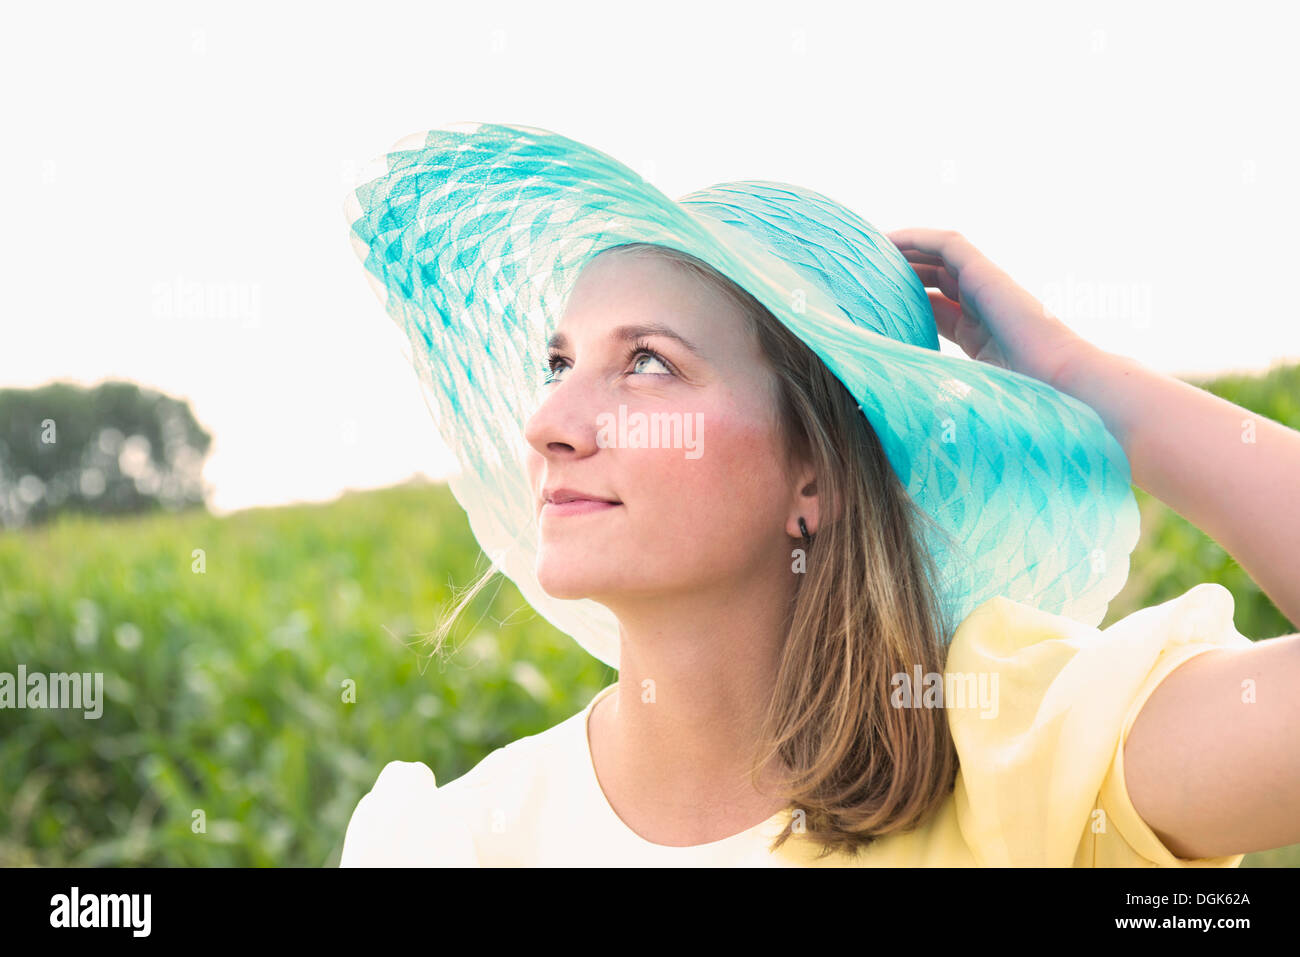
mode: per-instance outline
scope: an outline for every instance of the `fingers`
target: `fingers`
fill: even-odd
[[[944,230],[921,227],[908,227],[888,232],[884,235],[901,248],[910,248],[934,255],[942,255],[942,247],[953,237],[960,235],[952,230]]]
[[[940,256],[928,253],[909,247],[900,247],[900,250],[908,261],[912,263],[920,263],[932,265],[943,265],[943,260]]]
[[[959,304],[935,290],[926,290],[934,315],[937,329],[940,335],[952,342],[959,344],[957,336],[957,325],[963,317],[962,310]]]
[[[963,235],[953,230],[943,230],[918,227],[910,227],[886,233],[886,237],[898,247],[911,262],[913,253],[919,254],[918,258],[925,257],[922,261],[932,265],[944,264],[957,273],[979,254]]]
[[[990,332],[980,321],[973,317],[957,303],[945,297],[936,290],[927,290],[939,335],[960,347],[969,358],[985,362],[1006,369],[1011,368],[1004,359],[1000,348],[991,338]]]
[[[936,288],[942,291],[944,295],[953,300],[959,300],[958,289],[958,280],[946,266],[921,263],[913,263],[909,262],[921,281],[923,286],[929,288]]]

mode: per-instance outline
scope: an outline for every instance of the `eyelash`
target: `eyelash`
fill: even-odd
[[[638,339],[630,347],[623,360],[625,364],[631,362],[638,356],[642,354],[648,355],[660,362],[666,368],[672,371],[673,367],[659,352],[651,348],[647,341]],[[553,376],[556,370],[556,363],[563,358],[562,354],[552,350],[548,355],[547,365],[543,369],[543,386],[554,381]],[[667,376],[676,374],[671,371],[667,373],[639,373],[646,375]]]

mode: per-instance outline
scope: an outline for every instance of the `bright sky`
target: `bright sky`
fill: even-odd
[[[249,3],[21,4],[8,11],[0,48],[5,101],[3,284],[0,387],[124,377],[188,400],[216,440],[205,474],[217,510],[333,497],[344,489],[386,485],[419,471],[438,478],[450,464],[391,322],[348,244],[341,202],[356,170],[405,135],[450,121],[512,122],[552,129],[619,157],[673,197],[728,179],[792,181],[832,196],[885,231],[912,225],[956,228],[1089,340],[1174,375],[1256,368],[1300,358],[1300,316],[1280,283],[1298,260],[1294,37],[1277,4],[1234,3],[1228,11],[1200,15],[1187,6],[1090,3],[1069,14],[1044,4],[665,3],[630,5],[605,3],[367,3]]]

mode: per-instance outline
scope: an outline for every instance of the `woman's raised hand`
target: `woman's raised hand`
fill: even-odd
[[[939,334],[961,347],[970,358],[1021,373],[1055,386],[1065,366],[1091,346],[956,231],[919,228],[898,229],[885,235],[899,248],[927,289]]]

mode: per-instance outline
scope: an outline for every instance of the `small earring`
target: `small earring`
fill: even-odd
[[[808,531],[804,518],[801,516],[798,520],[799,525],[805,546],[811,545],[812,539]]]

